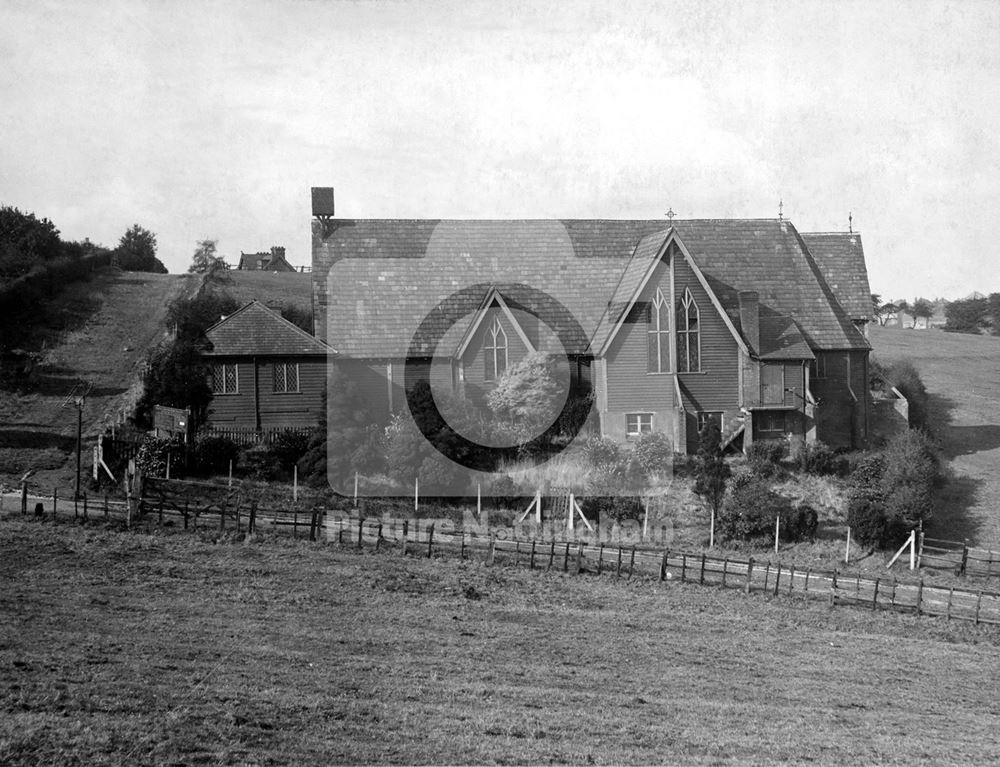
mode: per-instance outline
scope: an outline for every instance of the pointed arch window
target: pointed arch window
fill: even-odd
[[[700,313],[696,302],[689,288],[685,288],[682,299],[678,305],[676,318],[677,334],[677,364],[679,372],[695,372],[700,371]]]
[[[498,316],[486,332],[484,342],[485,381],[493,381],[498,379],[507,368],[507,337]]]
[[[658,288],[648,310],[648,369],[648,373],[660,373],[669,372],[670,368],[669,337],[669,304],[660,289]]]

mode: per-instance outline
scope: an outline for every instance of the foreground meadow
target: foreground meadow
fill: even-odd
[[[689,585],[486,567],[482,562],[408,557],[291,540],[236,541],[192,533],[130,534],[95,526],[53,525],[7,516],[0,524],[0,764],[92,764],[601,763],[988,763],[1000,760],[1000,703],[994,693],[1000,680],[1000,632],[983,627],[844,608]]]

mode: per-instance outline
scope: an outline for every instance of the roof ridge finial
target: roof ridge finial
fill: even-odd
[[[665,215],[670,221],[672,225],[672,222],[673,218],[677,215],[672,209],[672,207],[670,207]]]
[[[849,233],[853,234],[853,216],[851,211],[849,211],[848,222],[849,220]]]
[[[783,199],[779,198],[779,211],[778,220],[781,221],[783,220]]]

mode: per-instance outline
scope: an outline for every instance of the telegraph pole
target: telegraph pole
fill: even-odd
[[[73,405],[77,410],[77,439],[76,472],[75,491],[74,498],[81,498],[81,467],[82,445],[82,413],[87,396],[93,384],[80,382],[76,385],[64,401],[63,407]]]

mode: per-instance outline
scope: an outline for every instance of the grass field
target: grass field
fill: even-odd
[[[923,331],[875,327],[870,330],[875,357],[885,361],[910,358],[917,367],[931,397],[931,415],[934,431],[951,463],[954,477],[937,502],[937,516],[928,529],[935,536],[960,540],[964,538],[983,546],[998,546],[1000,542],[1000,424],[1000,338],[947,333],[937,330]]]
[[[398,552],[376,554],[285,539],[245,543],[192,534],[130,534],[93,526],[41,524],[8,516],[0,521],[0,706],[0,763],[8,765],[439,763],[696,763],[700,764],[991,763],[1000,759],[999,632],[982,627],[822,605],[702,587],[486,567],[480,562],[399,557]]]

